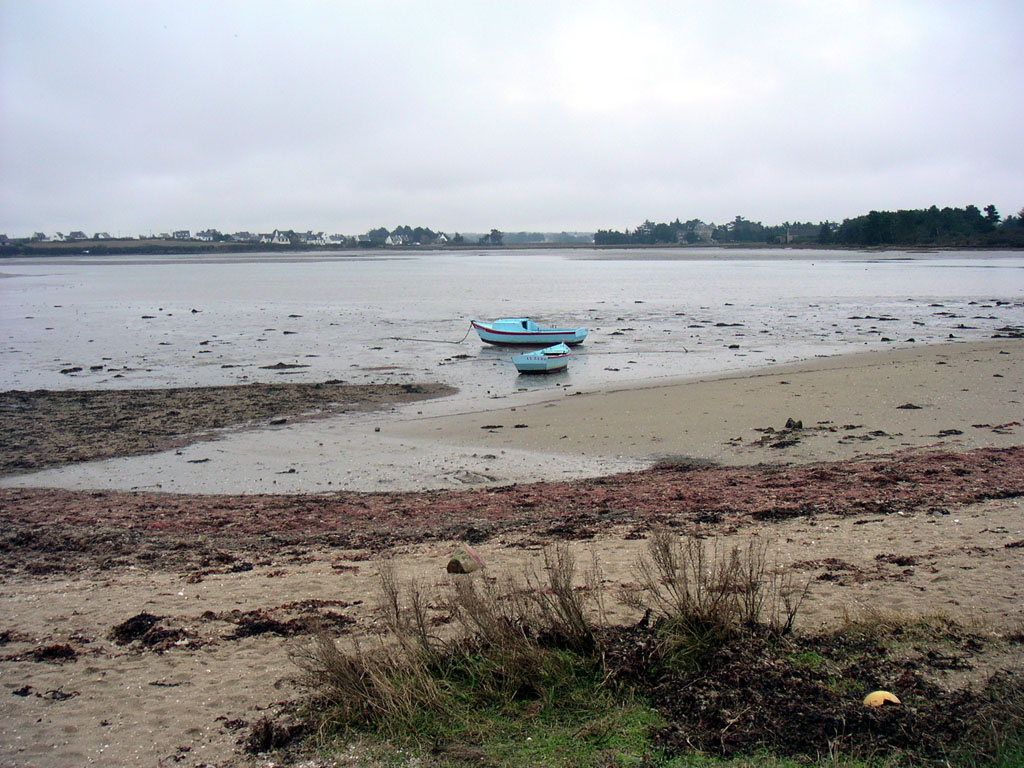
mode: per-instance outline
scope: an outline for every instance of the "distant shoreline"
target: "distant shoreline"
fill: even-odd
[[[477,243],[424,245],[420,246],[375,246],[371,245],[345,246],[278,245],[255,243],[185,241],[165,240],[110,239],[97,241],[91,240],[56,243],[12,242],[0,246],[0,259],[72,256],[188,255],[253,254],[281,256],[314,255],[346,255],[356,257],[384,254],[397,255],[431,252],[551,250],[617,252],[669,252],[682,254],[711,250],[726,253],[740,251],[766,251],[779,252],[830,251],[838,253],[885,253],[890,252],[913,253],[929,253],[950,251],[981,252],[1024,251],[1023,247],[999,246],[930,245],[898,246],[850,246],[809,243],[771,244],[766,243],[641,244],[603,245],[575,243],[538,243],[499,245],[482,245]]]

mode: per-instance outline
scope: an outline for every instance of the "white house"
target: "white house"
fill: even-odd
[[[263,234],[259,236],[259,241],[261,244],[288,245],[291,243],[289,236],[284,232],[275,229],[273,233],[269,234]]]
[[[310,231],[299,236],[301,242],[307,245],[321,246],[327,244],[327,239],[323,232],[320,232],[315,234]]]

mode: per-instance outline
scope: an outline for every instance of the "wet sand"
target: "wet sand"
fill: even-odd
[[[345,639],[377,628],[375,560],[384,554],[393,558],[401,576],[441,585],[447,557],[458,540],[473,542],[492,576],[536,564],[545,543],[570,541],[582,565],[598,560],[612,620],[636,619],[613,596],[634,578],[631,566],[653,525],[719,538],[722,546],[760,536],[771,541],[771,557],[779,570],[812,580],[811,596],[798,621],[810,629],[873,606],[911,616],[936,611],[1006,629],[1024,622],[1024,426],[1024,347],[1016,340],[899,350],[890,354],[824,359],[745,376],[573,395],[461,414],[444,413],[444,399],[418,403],[381,416],[340,417],[295,426],[295,431],[335,423],[372,469],[381,436],[423,451],[399,467],[377,467],[380,474],[422,479],[417,492],[189,496],[152,492],[4,488],[0,492],[0,732],[0,763],[19,766],[140,765],[249,765],[239,746],[249,725],[299,696],[288,654],[305,641],[315,621]],[[469,488],[431,491],[426,446],[439,455],[459,451],[458,469],[496,475]],[[603,460],[649,464],[668,457],[661,467],[615,476],[565,477],[565,467]],[[939,676],[950,687],[998,668],[1020,668],[1020,658],[995,655]],[[144,612],[156,619],[143,633],[125,638],[112,630]],[[521,466],[505,459],[512,454],[534,458]],[[302,473],[303,455],[286,456]],[[790,417],[804,426],[785,429]]]
[[[523,450],[549,454],[649,461],[677,457],[732,465],[842,460],[866,455],[932,446],[963,448],[1020,444],[1024,431],[1024,344],[1015,339],[944,345],[832,357],[764,368],[756,372],[587,393],[574,392],[540,403],[430,419],[404,420],[390,429],[407,438],[426,439],[486,451]],[[802,429],[785,429],[790,420],[802,422]]]
[[[41,487],[227,494],[350,491],[411,491],[493,486],[544,480],[561,481],[640,469],[672,456],[731,465],[841,460],[929,446],[963,448],[1018,445],[1024,432],[1024,347],[1018,339],[1006,339],[830,357],[761,369],[757,373],[672,381],[607,391],[528,391],[474,402],[470,411],[452,412],[466,405],[443,397],[385,411],[346,414],[310,422],[219,433],[216,440],[153,455],[74,465],[47,471],[0,478],[0,487]],[[786,430],[788,420],[802,422],[802,430]]]
[[[455,389],[439,384],[395,384],[355,385],[332,381],[322,383],[256,384],[223,387],[74,391],[0,391],[0,411],[5,415],[0,425],[0,472],[25,471],[104,459],[177,450],[190,444],[218,439],[226,429],[251,429],[256,426],[303,422],[345,412],[363,412],[451,394]]]

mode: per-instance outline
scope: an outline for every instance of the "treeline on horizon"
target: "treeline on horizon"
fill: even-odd
[[[1024,247],[1024,208],[1002,220],[994,205],[985,206],[984,212],[972,204],[962,208],[939,208],[934,205],[927,209],[876,211],[840,222],[791,222],[769,226],[737,216],[734,220],[723,225],[706,224],[697,218],[682,223],[678,218],[670,223],[655,223],[648,220],[632,231],[600,230],[594,234],[594,245],[611,246],[622,245],[717,244],[815,244],[825,246],[869,247],[888,246],[993,247]]]
[[[338,242],[314,241],[314,234],[275,230],[284,242],[259,242],[259,237],[244,233],[245,239],[208,229],[206,241],[189,238],[111,238],[103,233],[54,243],[39,232],[31,238],[12,240],[0,234],[0,258],[22,255],[58,255],[77,251],[98,255],[110,253],[145,253],[162,254],[213,251],[246,252],[256,250],[330,250],[360,248],[424,246],[441,247],[596,246],[749,245],[780,245],[838,247],[1024,248],[1024,209],[1002,219],[993,204],[979,210],[974,204],[959,208],[932,206],[926,209],[878,211],[837,222],[789,222],[770,226],[738,216],[724,225],[707,224],[698,219],[658,223],[647,220],[633,230],[598,230],[593,236],[580,232],[543,233],[537,232],[505,232],[495,229],[484,235],[447,234],[424,227],[399,226],[392,230],[383,226],[356,237],[331,236]]]

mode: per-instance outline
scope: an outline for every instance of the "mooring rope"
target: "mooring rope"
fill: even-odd
[[[461,344],[469,335],[472,330],[472,322],[464,335],[460,340],[456,341],[433,339],[425,339],[405,337],[387,337],[392,340],[398,340],[418,342],[431,343]]]

